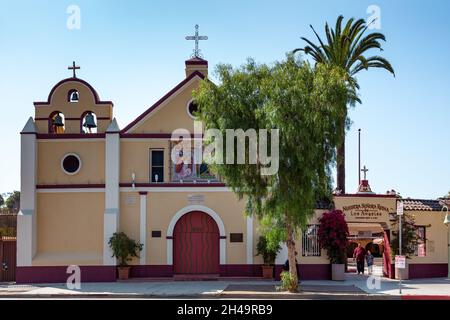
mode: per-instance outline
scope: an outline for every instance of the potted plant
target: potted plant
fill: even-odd
[[[349,234],[348,226],[343,213],[341,210],[334,210],[330,212],[325,212],[319,220],[320,224],[318,232],[318,237],[321,248],[327,251],[327,255],[330,261],[332,270],[332,280],[336,280],[340,281],[345,280],[345,272],[346,250]]]
[[[270,244],[266,236],[260,236],[257,245],[257,255],[261,255],[263,258],[264,265],[263,263],[262,270],[263,278],[269,279],[273,278],[274,271],[274,267],[276,256],[281,247],[278,243],[274,246]]]
[[[128,261],[131,261],[133,257],[139,258],[139,252],[143,250],[143,245],[130,238],[123,232],[113,234],[108,243],[113,252],[113,257],[117,258],[119,263],[118,270],[118,278],[122,280],[129,278],[129,274],[130,268],[128,265]]]
[[[405,269],[400,269],[395,266],[395,278],[398,279],[405,280],[409,279],[409,268],[408,261],[412,256],[416,255],[416,251],[420,243],[425,243],[426,239],[422,238],[421,237],[417,230],[417,225],[415,224],[415,220],[414,216],[410,214],[405,212],[402,218],[402,255],[406,257],[405,264]],[[395,261],[395,256],[399,254],[399,216],[395,214],[395,219],[392,225],[392,240],[390,241],[391,251],[391,255],[392,261]],[[432,225],[428,225],[424,227],[429,227]]]

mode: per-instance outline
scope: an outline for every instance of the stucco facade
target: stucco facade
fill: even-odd
[[[21,210],[18,220],[17,282],[38,282],[65,281],[67,265],[79,265],[82,271],[82,281],[114,281],[116,277],[116,262],[107,243],[114,232],[122,231],[144,245],[141,255],[130,262],[132,277],[170,277],[174,275],[175,254],[189,262],[189,251],[180,251],[183,241],[178,233],[177,222],[193,212],[201,213],[218,230],[213,249],[206,243],[208,250],[217,250],[218,264],[217,274],[221,276],[261,276],[262,257],[255,255],[259,231],[257,219],[244,216],[245,199],[240,201],[223,183],[211,177],[203,177],[197,173],[184,180],[175,177],[178,169],[171,161],[172,142],[171,133],[180,127],[194,133],[194,117],[188,113],[193,92],[207,74],[207,61],[197,58],[186,61],[186,78],[151,107],[121,130],[113,116],[113,102],[101,100],[92,86],[83,80],[74,77],[63,80],[54,86],[45,102],[35,102],[35,116],[29,119],[21,135],[21,183],[22,189]],[[389,195],[343,195],[334,197],[334,206],[344,211],[348,222],[358,230],[358,224],[376,224],[381,231],[391,232],[390,214],[395,214],[398,197]],[[429,265],[447,266],[446,228],[442,224],[442,215],[435,210],[427,211],[413,211],[419,224],[430,225],[427,229],[427,256],[413,258],[410,265],[419,265],[417,273],[423,274]],[[304,254],[304,236],[300,234],[297,240],[298,256],[301,277],[309,279],[329,278],[330,268],[325,252],[319,250],[313,255]],[[353,214],[354,205],[369,204],[376,214],[367,216]],[[86,132],[86,116],[89,112],[95,115],[96,132]],[[277,257],[276,276],[287,257],[285,245]],[[310,225],[316,225],[320,216],[328,208],[318,207]],[[58,113],[62,119],[62,126],[55,117]],[[440,271],[428,275],[438,277]],[[185,167],[193,172],[194,167]],[[72,100],[75,91],[77,99]]]

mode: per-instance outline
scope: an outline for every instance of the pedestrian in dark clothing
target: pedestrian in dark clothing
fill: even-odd
[[[283,270],[284,271],[289,272],[289,259],[287,259],[282,268]],[[297,275],[298,279],[300,279],[299,275],[299,271],[297,258],[295,258],[295,260],[297,268]],[[295,256],[297,257],[298,252],[295,252]]]
[[[354,249],[353,256],[354,260],[356,260],[357,266],[357,273],[360,274],[360,273],[364,274],[364,268],[366,252],[364,248],[363,248],[361,244],[358,244],[358,247]]]

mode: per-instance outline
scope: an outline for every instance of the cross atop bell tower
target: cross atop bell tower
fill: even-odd
[[[208,37],[206,36],[200,36],[199,33],[199,25],[195,25],[195,35],[193,36],[186,36],[185,39],[188,40],[194,40],[195,42],[195,47],[193,51],[192,57],[197,58],[201,58],[202,56],[200,52],[199,45],[199,41],[202,40],[208,40]]]
[[[77,67],[75,61],[73,61],[73,65],[68,67],[68,70],[72,70],[73,72],[73,78],[76,78],[76,70],[80,69],[80,68],[78,65]]]

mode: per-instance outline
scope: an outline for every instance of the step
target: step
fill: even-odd
[[[176,281],[215,281],[219,280],[219,274],[175,274],[172,278]]]

